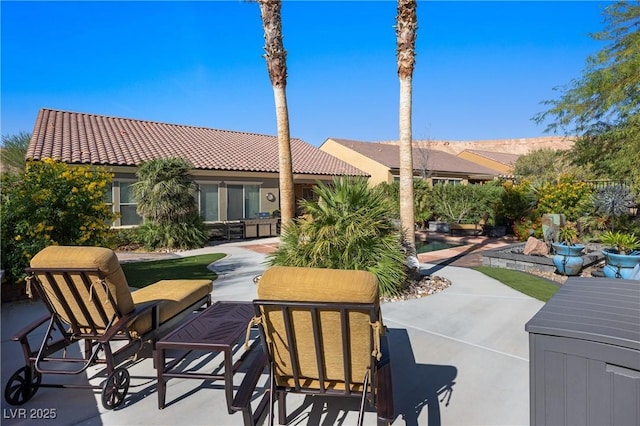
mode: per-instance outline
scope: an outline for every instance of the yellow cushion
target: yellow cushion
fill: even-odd
[[[372,273],[362,271],[290,267],[275,266],[268,269],[261,277],[258,287],[258,299],[314,302],[373,303],[377,306],[379,302],[377,279]],[[317,365],[310,312],[300,309],[293,310],[291,315],[295,331],[294,342],[288,342],[285,331],[283,318],[280,310],[268,308],[263,311],[265,318],[265,326],[272,349],[276,367],[276,381],[279,386],[291,386],[291,379],[293,372],[289,349],[290,344],[296,346],[299,356],[300,374],[310,387],[317,388],[319,375]],[[344,375],[342,341],[339,312],[331,311],[320,311],[322,353],[324,353],[324,364],[326,384],[337,389],[344,388]],[[351,311],[348,316],[351,339],[349,343],[349,350],[351,354],[352,383],[361,384],[371,361],[372,330],[368,311]]]
[[[125,277],[115,253],[110,249],[99,247],[71,246],[48,246],[33,257],[30,263],[32,268],[42,268],[46,269],[57,268],[69,269],[74,268],[84,268],[99,269],[103,274],[109,293],[114,297],[116,304],[123,315],[131,312],[135,307]],[[91,284],[89,288],[76,276],[73,281],[73,285],[77,290],[80,297],[89,307],[89,314],[99,329],[105,328],[106,324],[100,316],[97,309],[89,301],[93,292],[97,295],[107,315],[107,322],[114,316],[114,309],[107,300],[107,291],[96,273],[90,276]],[[69,305],[80,327],[87,329],[89,325],[75,300],[69,286],[62,278],[61,274],[53,273],[53,277],[60,287],[63,297]],[[61,304],[44,274],[37,275],[53,305],[64,321],[71,324],[72,320],[65,315]]]
[[[177,279],[175,280],[162,280],[131,293],[133,301],[136,305],[146,302],[162,300],[159,313],[161,323],[165,322],[183,311],[189,306],[204,297],[212,291],[212,280],[195,280]],[[130,329],[141,335],[145,333],[151,329],[152,322],[151,311],[148,311],[148,313],[138,318],[132,325]]]
[[[266,270],[260,279],[258,287],[258,298],[271,300],[306,301],[341,302],[366,303],[379,303],[378,286],[376,276],[367,271],[328,269],[277,266],[273,266]]]

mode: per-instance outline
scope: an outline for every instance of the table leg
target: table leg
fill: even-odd
[[[233,415],[234,411],[231,407],[233,399],[233,382],[234,368],[232,362],[232,354],[231,347],[224,350],[224,361],[225,365],[224,372],[225,390],[226,398],[228,413]]]
[[[166,383],[163,376],[165,367],[165,353],[164,349],[156,348],[156,361],[155,359],[157,370],[157,381],[158,403],[158,409],[163,409],[165,405],[166,391]]]

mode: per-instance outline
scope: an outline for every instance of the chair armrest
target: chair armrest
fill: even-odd
[[[28,325],[19,331],[10,338],[14,341],[19,341],[26,337],[30,333],[40,326],[46,322],[51,318],[51,314],[47,314],[42,317]]]
[[[139,316],[148,310],[152,310],[153,319],[152,323],[156,328],[158,325],[159,312],[158,307],[163,301],[151,301],[149,302],[141,303],[135,307],[133,311],[123,316],[113,325],[106,330],[99,340],[101,344],[107,343],[113,339],[118,332],[127,328],[129,324]]]

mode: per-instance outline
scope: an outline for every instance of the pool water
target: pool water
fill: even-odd
[[[439,240],[428,240],[426,241],[416,241],[416,249],[417,253],[423,253],[441,250],[461,246],[461,244],[456,243],[452,243]]]

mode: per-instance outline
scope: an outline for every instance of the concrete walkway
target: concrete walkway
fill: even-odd
[[[450,279],[453,286],[441,292],[421,299],[382,304],[383,317],[387,326],[393,370],[394,400],[397,416],[393,425],[523,425],[529,423],[529,386],[528,337],[523,325],[544,305],[471,269],[449,265],[447,258],[420,264],[425,273],[433,273]],[[3,425],[32,424],[35,418],[48,415],[54,419],[40,420],[41,424],[82,425],[242,425],[241,414],[227,415],[223,390],[219,382],[207,383],[197,380],[170,379],[168,383],[166,408],[158,411],[155,374],[151,359],[146,358],[130,364],[132,383],[123,407],[113,411],[103,410],[99,391],[42,388],[24,407],[10,407],[2,400]],[[265,256],[277,242],[277,238],[243,242],[231,242],[170,256],[184,256],[208,252],[227,253],[226,257],[210,266],[219,275],[212,292],[214,300],[252,300],[255,295],[254,277],[266,269]],[[357,420],[358,401],[292,396],[286,398],[290,424],[353,425]],[[12,373],[24,364],[18,343],[10,341],[10,336],[45,311],[40,303],[15,303],[2,305],[2,388]],[[187,358],[193,367],[214,369],[220,365],[221,357],[205,356]],[[98,367],[73,378],[74,382],[100,384],[104,377]],[[365,415],[365,424],[376,424],[376,414],[372,410]],[[235,384],[242,382],[243,369],[235,377]],[[457,259],[473,254],[477,247]],[[121,260],[126,262],[131,255],[122,255]]]

